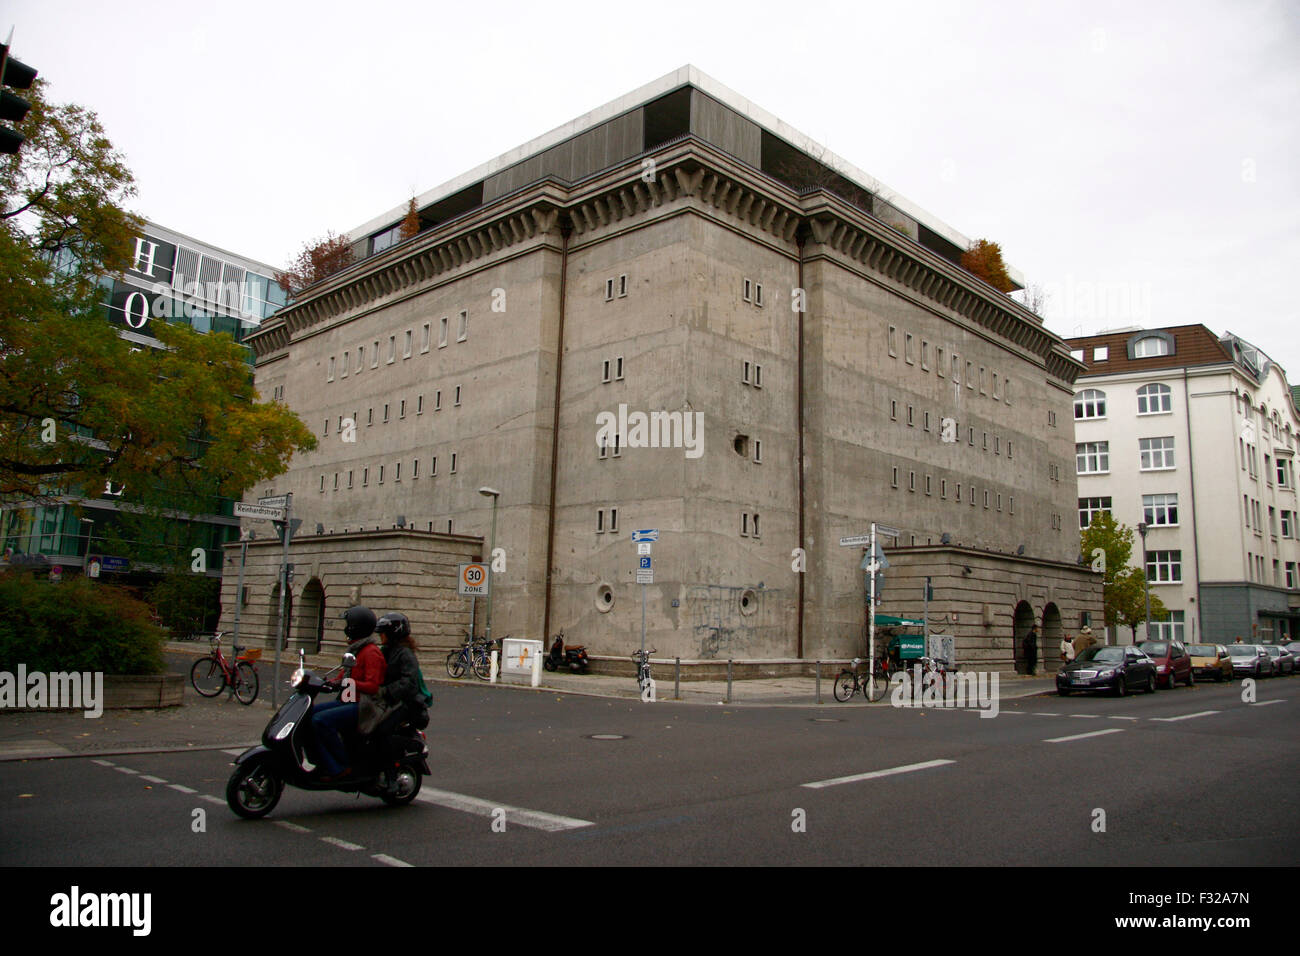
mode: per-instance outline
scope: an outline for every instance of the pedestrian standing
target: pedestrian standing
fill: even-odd
[[[1067,631],[1061,642],[1060,649],[1061,659],[1063,663],[1068,664],[1073,660],[1075,655],[1072,641]]]
[[[1036,676],[1037,654],[1037,645],[1038,637],[1036,626],[1031,626],[1030,630],[1024,639],[1023,646],[1023,650],[1028,676]]]
[[[1073,644],[1074,656],[1077,658],[1080,653],[1084,650],[1096,643],[1090,627],[1085,625],[1080,631],[1074,640]]]

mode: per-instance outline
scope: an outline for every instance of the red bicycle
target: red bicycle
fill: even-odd
[[[219,632],[211,640],[212,649],[209,656],[196,660],[191,669],[190,677],[193,688],[203,697],[216,697],[229,685],[234,695],[242,704],[249,705],[256,699],[259,689],[259,678],[253,662],[260,658],[260,649],[246,650],[237,646],[233,649],[235,660],[230,662],[221,652],[220,645],[223,632]]]

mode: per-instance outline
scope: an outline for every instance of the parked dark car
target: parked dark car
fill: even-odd
[[[1234,676],[1243,676],[1257,678],[1274,675],[1276,668],[1272,659],[1262,648],[1253,644],[1237,644],[1227,645],[1233,666]]]
[[[1170,641],[1148,640],[1138,646],[1156,665],[1158,684],[1172,688],[1177,682],[1181,681],[1192,687],[1195,682],[1195,675],[1192,668],[1191,659],[1184,645],[1179,641]]]
[[[1210,679],[1220,682],[1232,680],[1234,675],[1231,660],[1226,647],[1221,644],[1188,644],[1186,649],[1191,658],[1192,667],[1197,679]]]
[[[1063,666],[1058,672],[1056,680],[1059,696],[1066,696],[1075,691],[1108,691],[1123,697],[1129,690],[1140,689],[1154,693],[1157,685],[1156,664],[1137,647],[1116,645],[1102,645],[1085,648],[1075,660]]]
[[[1272,644],[1259,645],[1273,660],[1278,674],[1290,674],[1295,672],[1295,657],[1284,646]]]

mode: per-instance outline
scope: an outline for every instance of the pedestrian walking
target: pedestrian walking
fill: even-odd
[[[1074,656],[1077,658],[1080,653],[1087,648],[1093,645],[1096,641],[1089,626],[1084,626],[1074,640],[1073,644]]]
[[[1030,630],[1024,639],[1023,646],[1023,651],[1026,663],[1028,676],[1035,676],[1037,663],[1037,645],[1038,637],[1036,626],[1032,626]]]

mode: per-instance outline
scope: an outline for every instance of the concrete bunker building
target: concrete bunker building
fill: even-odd
[[[332,622],[352,599],[407,612],[419,636],[436,645],[457,642],[468,613],[431,582],[454,554],[485,553],[492,503],[478,488],[499,489],[498,541],[507,565],[496,581],[493,634],[538,637],[560,630],[596,654],[625,655],[639,642],[641,607],[632,530],[658,528],[646,626],[659,654],[691,659],[844,657],[864,650],[862,550],[837,544],[878,521],[898,528],[879,612],[919,615],[925,576],[934,582],[933,630],[955,634],[962,661],[1009,667],[1030,624],[1039,624],[1045,646],[1101,613],[1100,579],[1079,564],[1071,404],[1080,364],[1037,316],[959,267],[968,239],[689,65],[417,198],[419,234],[401,239],[405,203],[352,232],[359,263],[313,286],[249,337],[260,392],[278,395],[320,432],[320,445],[256,495],[293,493],[299,532],[294,590],[311,589]],[[271,598],[278,551],[272,545],[249,552],[250,614]],[[600,431],[608,415],[627,423],[627,432]]]

